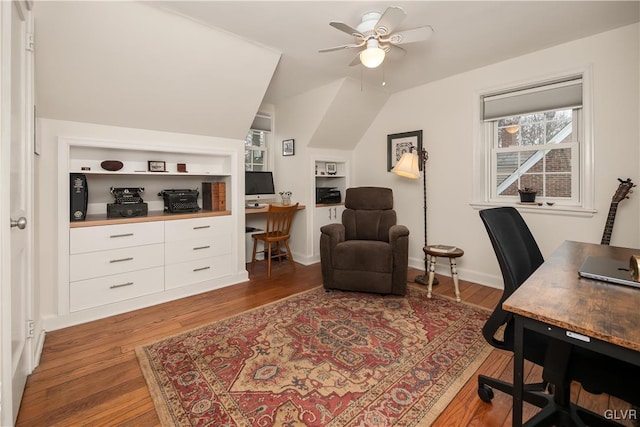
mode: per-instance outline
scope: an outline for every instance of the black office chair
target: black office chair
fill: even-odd
[[[572,380],[580,382],[585,390],[594,393],[607,392],[637,406],[639,397],[637,380],[640,376],[640,368],[593,352],[558,341],[532,331],[524,329],[524,358],[543,367],[543,383],[525,384],[523,400],[543,409],[530,420],[532,425],[618,425],[607,420],[570,402],[570,385]],[[483,336],[493,347],[514,352],[514,320],[512,314],[502,309],[502,303],[543,263],[544,259],[532,234],[518,211],[510,206],[479,211],[492,244],[503,276],[504,290],[501,300],[483,327]],[[485,403],[493,400],[493,388],[513,395],[513,384],[479,374],[478,379],[478,395]]]

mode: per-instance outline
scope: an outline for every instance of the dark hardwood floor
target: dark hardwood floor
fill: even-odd
[[[135,347],[272,302],[321,285],[320,265],[303,266],[298,264],[295,273],[288,263],[274,264],[271,278],[267,277],[265,263],[258,263],[250,281],[176,301],[76,326],[47,333],[40,364],[28,380],[17,422],[17,426],[75,426],[80,425],[103,426],[152,426],[160,424],[134,352]],[[475,374],[435,422],[433,426],[509,426],[511,418],[511,398],[499,392],[491,404],[484,403],[476,396],[477,382]],[[501,291],[464,281],[460,281],[461,298],[464,302],[492,309],[500,299]],[[512,375],[512,354],[495,350],[477,372],[510,379]],[[572,394],[582,404],[599,413],[607,409],[626,408],[625,403],[602,396],[595,396],[583,392],[577,384]],[[454,298],[453,286],[451,278],[440,276],[440,285],[433,288],[435,293]],[[540,376],[540,369],[528,365],[529,380]],[[534,413],[534,408],[526,406],[525,411],[527,418]],[[410,269],[410,279],[420,272]]]

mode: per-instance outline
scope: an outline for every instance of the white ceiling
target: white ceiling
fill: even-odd
[[[385,90],[395,92],[507,59],[640,21],[640,1],[424,1],[375,2],[353,1],[175,1],[157,2],[146,2],[208,25],[231,32],[245,39],[273,49],[283,54],[263,101],[273,103],[348,76],[378,85],[386,80]],[[329,26],[329,21],[341,21],[353,27],[357,26],[363,13],[374,10],[382,12],[389,6],[400,6],[409,14],[397,31],[430,24],[436,31],[428,42],[403,45],[408,53],[398,58],[388,58],[383,67],[374,70],[347,66],[356,55],[351,49],[328,53],[318,53],[318,49],[351,43],[352,37]]]

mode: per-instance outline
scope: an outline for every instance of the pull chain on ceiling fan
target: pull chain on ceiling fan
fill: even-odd
[[[356,39],[354,43],[319,50],[320,53],[331,52],[351,48],[360,49],[359,53],[349,65],[352,66],[362,63],[365,67],[376,68],[384,61],[386,54],[392,51],[397,51],[403,54],[407,51],[398,45],[428,40],[433,33],[433,28],[429,26],[424,26],[392,33],[406,16],[406,12],[400,7],[388,7],[384,13],[376,12],[368,12],[363,15],[360,23],[355,29],[342,22],[330,22],[330,26],[351,35]]]

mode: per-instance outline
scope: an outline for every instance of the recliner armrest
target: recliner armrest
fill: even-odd
[[[329,224],[321,227],[321,233],[328,235],[330,237],[332,245],[334,245],[345,240],[345,228],[343,224],[337,223],[332,223],[334,224]]]
[[[407,227],[403,225],[394,225],[389,228],[389,241],[393,246],[397,240],[401,237],[405,237],[409,235],[409,231]]]
[[[393,255],[393,266],[392,293],[398,295],[405,295],[407,284],[408,262],[409,230],[405,225],[394,225],[389,228],[389,243],[391,247]]]

